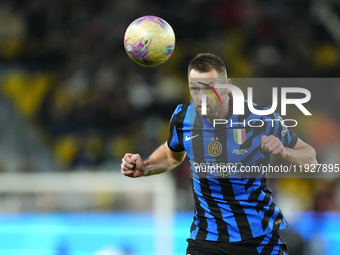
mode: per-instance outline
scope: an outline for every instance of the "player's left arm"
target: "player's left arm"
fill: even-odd
[[[271,154],[279,158],[283,159],[290,164],[299,165],[309,164],[309,165],[313,164],[317,164],[316,153],[314,149],[309,145],[298,138],[296,143],[293,148],[284,147],[280,139],[272,135],[268,136],[263,135],[261,139],[262,139],[261,144],[261,148],[262,150]]]

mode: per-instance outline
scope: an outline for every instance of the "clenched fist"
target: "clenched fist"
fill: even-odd
[[[136,154],[126,153],[124,157],[122,158],[121,169],[122,174],[123,174],[126,176],[134,178],[143,176],[144,170],[144,165],[141,156],[138,154]]]
[[[276,137],[272,135],[268,136],[263,135],[261,138],[262,142],[261,143],[261,149],[266,152],[278,157],[279,158],[284,158],[286,155],[286,150],[279,139],[279,138]]]

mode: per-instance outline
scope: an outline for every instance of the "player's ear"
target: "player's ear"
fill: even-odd
[[[231,81],[232,80],[227,78],[226,83],[227,84],[232,84]],[[227,92],[228,95],[230,93],[230,89],[226,88]]]

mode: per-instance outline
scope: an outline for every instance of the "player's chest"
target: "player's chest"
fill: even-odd
[[[228,129],[192,129],[184,130],[183,135],[183,143],[189,157],[202,158],[202,160],[220,161],[218,160],[227,158],[234,161],[240,160],[256,149],[258,149],[261,143],[261,134],[254,133],[254,129],[240,128],[232,128]]]

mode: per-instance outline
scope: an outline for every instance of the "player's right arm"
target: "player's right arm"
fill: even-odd
[[[181,163],[184,159],[186,155],[186,151],[179,152],[175,152],[171,150],[166,142],[153,152],[151,156],[147,159],[143,161],[140,155],[136,154],[126,153],[122,159],[121,170],[122,174],[133,178],[158,174],[163,173],[167,171],[172,169]]]

